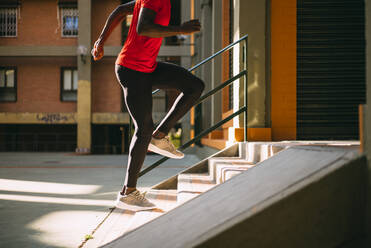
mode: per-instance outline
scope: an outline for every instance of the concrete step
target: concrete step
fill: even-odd
[[[208,161],[210,158],[227,157],[232,157],[239,158],[241,157],[240,150],[241,152],[240,146],[242,145],[238,143],[234,143],[236,144],[231,145],[224,149],[206,158],[192,166],[181,172],[157,184],[152,187],[154,189],[177,189],[177,184],[178,176],[179,174],[188,173],[208,173]]]
[[[94,248],[99,247],[112,241],[116,239],[126,233],[131,224],[131,222],[135,214],[136,213],[132,211],[115,208],[113,211],[103,223],[101,226],[100,225],[94,234],[93,232],[93,239],[88,240],[83,246],[85,248]]]
[[[243,154],[243,158],[244,158],[249,162],[254,164],[257,163],[261,162],[265,160],[290,146],[291,145],[287,145],[280,143],[282,142],[245,142],[247,143],[242,143],[240,144],[241,154]]]
[[[156,204],[157,208],[152,210],[136,212],[131,222],[131,223],[126,232],[127,233],[134,230],[139,227],[158,217],[171,210],[177,206],[177,192],[174,190],[151,190],[146,193],[146,198],[150,201]]]
[[[248,173],[244,173],[184,204],[164,215],[111,243],[107,247],[160,247],[164,248],[185,247],[242,247],[247,245],[253,247],[338,247],[360,235],[365,216],[363,215],[367,178],[365,171],[367,167],[367,161],[365,157],[360,157],[357,153],[344,149],[332,147],[302,147],[294,146],[261,163]]]
[[[194,198],[195,197],[202,193],[207,191],[216,186],[215,181],[211,179],[210,175],[208,173],[190,174],[185,173],[183,174],[179,174],[178,177],[177,200],[177,204],[182,204],[187,201]]]
[[[249,164],[243,163],[239,164],[220,163],[216,164],[216,183],[219,184],[223,183],[228,180],[232,178],[232,177],[250,169],[254,167],[257,164]]]
[[[206,138],[202,138],[201,141],[202,144],[213,148],[221,150],[225,148],[228,144],[228,140],[224,139],[211,138],[207,137]]]
[[[157,208],[167,212],[171,210],[177,206],[177,191],[175,190],[160,190],[150,189],[146,194],[146,198],[155,204],[156,204]]]
[[[181,192],[178,194],[178,198],[177,202],[179,206],[180,205],[200,195],[202,193],[190,192]]]
[[[93,239],[88,240],[83,247],[94,248],[99,247],[108,243],[128,233],[171,210],[177,206],[177,194],[176,190],[154,190],[152,189],[146,193],[146,197],[152,202],[155,203],[158,208],[153,210],[137,212],[115,208],[113,211],[93,235]]]
[[[249,162],[242,158],[238,157],[216,157],[214,158],[209,158],[208,161],[208,168],[209,174],[212,180],[214,180],[216,183],[217,175],[217,166],[218,164],[229,165],[249,165],[253,164]]]

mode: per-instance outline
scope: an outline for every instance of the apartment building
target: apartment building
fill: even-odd
[[[91,47],[98,36],[110,12],[117,6],[128,1],[110,0],[8,0],[0,2],[0,151],[75,151],[79,153],[122,153],[128,150],[128,129],[129,117],[123,102],[122,91],[115,77],[114,70],[115,59],[125,40],[130,22],[130,16],[111,35],[105,45],[105,57],[99,62],[92,61],[90,54]],[[171,37],[165,40],[158,59],[180,64],[186,67],[190,66],[190,47],[189,41]],[[161,92],[154,96],[154,118],[157,122],[169,107],[176,96],[176,92]],[[184,19],[190,19],[190,3],[173,0],[172,5],[172,16],[171,23],[178,24]]]
[[[203,27],[200,33],[181,40],[174,37],[166,39],[160,53],[159,59],[174,62],[188,68],[248,33],[247,56],[243,56],[243,43],[195,71],[206,83],[206,92],[240,72],[245,65],[248,69],[247,90],[242,79],[238,80],[194,109],[181,120],[184,141],[214,124],[243,106],[245,91],[248,98],[248,119],[248,140],[344,139],[358,139],[358,105],[365,103],[365,63],[364,0],[329,1],[317,3],[305,0],[217,0],[194,0],[186,1],[172,0],[172,23],[177,24],[188,19],[199,18]],[[59,150],[67,151],[120,153],[127,149],[129,117],[123,105],[121,91],[113,72],[114,60],[124,41],[130,17],[112,35],[105,46],[105,58],[98,62],[91,61],[89,51],[107,16],[122,1],[114,0],[101,1],[97,0],[7,0],[1,2],[0,9],[0,150]],[[228,143],[243,140],[244,116],[240,115],[203,139],[201,143],[218,148],[225,147]],[[177,92],[162,92],[154,96],[154,119],[159,120],[171,104]]]

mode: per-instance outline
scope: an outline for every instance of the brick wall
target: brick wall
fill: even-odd
[[[92,45],[99,36],[110,13],[119,5],[121,1],[119,0],[109,0],[111,1],[106,0],[102,1],[103,0],[93,0],[92,3],[92,39]],[[121,46],[121,39],[122,41],[121,32],[121,24],[116,27],[116,28],[111,34],[109,38],[106,42],[105,45],[110,46]]]
[[[35,0],[29,1],[21,1],[20,10],[18,18],[18,37],[12,38],[0,38],[0,45],[13,45],[11,46],[26,45],[30,46],[35,45],[52,46],[57,45],[72,46],[77,44],[77,38],[66,38],[61,36],[60,15],[57,19],[58,13],[58,6],[56,0]]]
[[[76,102],[62,102],[60,99],[60,90],[61,84],[60,71],[62,66],[76,66],[76,58],[45,58],[8,58],[0,57],[0,66],[17,66],[17,102],[0,103],[0,112],[76,112]]]
[[[0,66],[17,66],[17,102],[13,103],[0,103],[0,112],[76,112],[76,102],[62,102],[60,99],[60,71],[61,67],[76,66],[76,57],[55,58],[37,57],[30,58],[22,57],[15,58],[7,57],[0,57]],[[56,0],[28,0],[26,1],[21,1],[20,10],[20,14],[18,20],[18,36],[14,38],[0,38],[0,46],[73,46],[77,45],[77,38],[66,38],[61,36],[60,18],[59,7]],[[114,72],[114,64],[115,58],[104,58],[102,61],[94,62],[92,68],[92,108],[93,112],[120,112],[122,103],[121,88],[118,84]],[[92,0],[92,44],[99,35],[109,14],[120,4],[120,0]],[[121,46],[121,26],[118,26],[107,41],[105,45],[112,46]]]
[[[97,62],[93,62],[92,67],[92,112],[121,112],[122,104],[122,90],[117,81],[114,70],[115,66],[115,58],[110,58],[104,57],[103,59]],[[110,13],[120,4],[120,0],[103,1],[99,0],[92,0],[92,45],[99,36]],[[110,46],[121,46],[121,23],[111,34],[105,45]]]
[[[26,1],[21,1],[20,9],[18,17],[18,36],[9,38],[0,38],[0,45],[21,46],[73,46],[77,45],[77,37],[62,37],[61,32],[61,13],[59,13],[58,0],[28,0]],[[99,36],[100,32],[104,25],[107,17],[112,11],[116,7],[120,4],[120,0],[92,0],[92,43]],[[107,41],[106,45],[113,46],[113,45],[120,46],[121,44],[121,28],[118,26]]]
[[[115,75],[114,67],[115,58],[103,58],[101,61],[93,62],[92,69],[92,112],[121,112],[122,100],[122,91],[121,87],[118,82]]]

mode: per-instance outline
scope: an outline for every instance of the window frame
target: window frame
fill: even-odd
[[[70,67],[61,67],[60,72],[60,101],[63,102],[77,102],[77,98],[78,84],[78,79],[77,82],[77,88],[75,91],[73,88],[73,72],[74,70],[78,71],[77,67],[73,67],[69,66]],[[64,71],[67,71],[65,70],[70,70],[72,71],[71,76],[71,90],[64,90]],[[76,92],[76,100],[64,100],[63,97],[63,93],[65,92]]]
[[[78,9],[77,5],[72,4],[70,5],[59,5],[60,20],[61,26],[61,37],[64,38],[77,38],[79,33],[79,20]],[[76,9],[77,13],[77,35],[65,35],[64,32],[64,26],[65,28],[64,21],[64,9]]]
[[[19,6],[17,5],[12,5],[0,4],[0,9],[15,9],[15,19],[16,17],[15,22],[16,20],[15,27],[15,35],[13,36],[9,35],[1,36],[0,34],[0,38],[17,38],[18,36],[18,14]]]
[[[0,103],[13,102],[17,102],[18,98],[17,75],[17,67],[15,66],[0,66],[0,70],[14,70],[14,87],[10,88],[6,87],[6,83],[5,81],[5,85],[4,89],[10,91],[14,91],[15,93],[15,99],[13,100],[2,100],[0,97]],[[1,86],[0,88],[2,88]]]

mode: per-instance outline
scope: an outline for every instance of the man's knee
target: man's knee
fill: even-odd
[[[191,94],[198,98],[199,97],[200,97],[205,87],[205,85],[203,81],[200,79],[198,78],[197,77],[192,85],[192,90],[191,88],[192,93]]]

